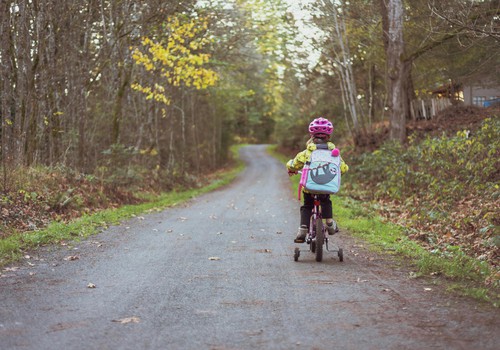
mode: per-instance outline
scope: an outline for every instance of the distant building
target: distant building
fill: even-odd
[[[500,98],[500,86],[491,84],[481,84],[467,85],[463,85],[463,94],[464,104],[468,105],[472,105],[479,106],[483,107],[487,101],[498,99]],[[487,103],[488,106],[491,103]]]

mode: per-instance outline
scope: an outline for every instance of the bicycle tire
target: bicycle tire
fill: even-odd
[[[315,255],[317,263],[322,261],[323,253],[324,234],[323,227],[323,222],[321,218],[317,218],[316,221],[315,226],[316,230],[315,247]]]

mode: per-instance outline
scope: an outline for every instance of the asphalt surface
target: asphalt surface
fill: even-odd
[[[294,239],[299,219],[299,203],[291,191],[284,165],[267,155],[263,145],[242,148],[241,154],[248,167],[231,185],[161,212],[134,218],[74,245],[45,248],[33,253],[18,264],[5,268],[0,274],[0,349],[337,349],[500,349],[500,316],[498,309],[463,298],[450,296],[443,285],[429,280],[410,278],[411,269],[397,264],[389,258],[370,253],[362,242],[356,242],[343,230],[331,240],[344,249],[344,261],[340,262],[336,253],[325,252],[323,262],[317,263],[312,253],[303,251],[298,262],[293,261]]]

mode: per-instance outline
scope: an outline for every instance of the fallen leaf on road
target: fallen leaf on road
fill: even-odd
[[[96,288],[96,285],[92,283],[88,283],[87,288]]]
[[[424,291],[432,291],[432,288],[424,288]]]
[[[245,332],[248,336],[256,336],[260,335],[265,331],[263,330],[257,330],[253,331],[249,330]]]
[[[122,324],[134,323],[138,323],[140,322],[140,318],[135,316],[131,317],[129,317],[121,319],[116,320],[112,320],[112,322],[114,322]]]
[[[258,250],[258,252],[265,253],[270,253],[273,251],[269,249],[260,249],[262,250]]]
[[[210,257],[207,259],[214,261],[221,260],[219,257]]]
[[[357,282],[359,283],[364,282],[368,282],[368,280],[362,280],[359,278],[357,278]]]
[[[12,267],[8,268],[5,268],[4,271],[7,272],[13,272],[18,270],[20,268],[18,267]]]
[[[65,261],[72,261],[80,259],[78,258],[80,257],[75,255],[73,256],[69,256],[64,258]]]

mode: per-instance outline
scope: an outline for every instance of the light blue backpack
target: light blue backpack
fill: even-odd
[[[299,200],[302,188],[307,192],[315,194],[333,194],[339,191],[341,183],[341,176],[340,165],[341,161],[339,149],[329,150],[327,144],[318,144],[316,150],[312,151],[310,160],[305,165],[303,169],[299,186]]]

